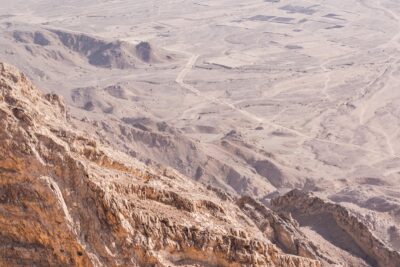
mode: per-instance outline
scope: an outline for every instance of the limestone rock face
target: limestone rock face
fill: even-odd
[[[257,215],[274,222],[272,227],[256,225],[246,201],[236,201],[223,193],[212,190],[194,182],[171,169],[145,166],[133,158],[104,146],[100,140],[93,140],[86,134],[77,130],[69,123],[67,109],[57,94],[42,95],[17,69],[5,64],[0,64],[0,260],[0,266],[255,266],[320,267],[319,259],[306,243],[294,247],[290,241],[284,250],[272,243],[277,239],[284,243],[280,229],[280,217],[268,209]]]
[[[394,267],[400,266],[400,253],[391,249],[375,236],[370,230],[365,222],[354,213],[340,205],[329,202],[310,194],[297,190],[293,190],[285,195],[273,199],[271,205],[275,211],[289,214],[302,224],[313,227],[318,232],[333,243],[338,247],[342,247],[353,254],[365,259],[369,266]],[[315,224],[310,223],[310,220],[314,220]]]

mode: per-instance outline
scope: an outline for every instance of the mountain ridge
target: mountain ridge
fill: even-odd
[[[68,121],[67,109],[60,98],[53,94],[42,95],[21,72],[6,64],[0,63],[0,136],[3,141],[1,146],[0,169],[2,177],[0,215],[3,244],[0,249],[2,256],[0,262],[5,265],[20,266],[26,264],[68,266],[199,266],[270,266],[317,267],[321,264],[316,260],[283,253],[279,248],[272,244],[236,204],[228,199],[222,200],[213,192],[170,169],[152,169],[124,154],[111,149],[92,139],[88,135],[73,128]]]

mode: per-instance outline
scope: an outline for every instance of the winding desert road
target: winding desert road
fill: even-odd
[[[331,144],[348,148],[361,150],[367,152],[383,156],[393,158],[400,158],[400,156],[391,153],[387,153],[373,150],[360,146],[353,144],[342,142],[328,140],[311,136],[294,129],[278,124],[260,117],[247,111],[243,110],[228,102],[205,94],[200,91],[193,86],[189,84],[185,83],[185,77],[192,69],[199,57],[199,55],[186,53],[186,54],[191,55],[187,63],[184,67],[179,73],[175,81],[183,88],[204,99],[211,103],[218,104],[229,108],[238,112],[248,118],[258,123],[267,125],[277,129],[283,130],[298,136],[306,140],[312,140],[317,141],[322,143]]]

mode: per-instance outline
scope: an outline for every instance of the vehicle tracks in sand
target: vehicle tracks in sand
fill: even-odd
[[[322,143],[345,147],[347,148],[360,150],[366,152],[386,157],[393,158],[400,158],[400,156],[390,153],[383,152],[370,149],[357,145],[349,143],[329,140],[308,135],[299,131],[283,125],[281,125],[265,119],[247,111],[239,108],[232,104],[224,100],[219,99],[205,94],[200,91],[193,86],[185,82],[185,78],[187,74],[191,71],[196,62],[200,56],[196,54],[192,54],[185,52],[185,54],[190,55],[189,59],[187,63],[181,71],[179,72],[175,81],[183,88],[200,97],[212,103],[227,107],[258,123],[267,125],[273,128],[279,129],[298,136],[305,140],[311,140],[316,141]]]

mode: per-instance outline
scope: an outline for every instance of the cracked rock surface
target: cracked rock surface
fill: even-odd
[[[57,95],[40,93],[23,74],[13,67],[2,63],[0,70],[0,266],[255,266],[316,267],[321,266],[318,256],[306,241],[286,242],[283,236],[290,235],[290,226],[280,225],[283,219],[268,208],[256,208],[252,201],[243,199],[236,201],[231,197],[201,185],[168,168],[147,166],[127,155],[103,145],[102,141],[93,139],[85,133],[78,130],[69,122],[67,110],[62,101]],[[258,209],[257,214],[269,224],[259,225],[254,209]],[[282,246],[274,245],[279,239]]]

